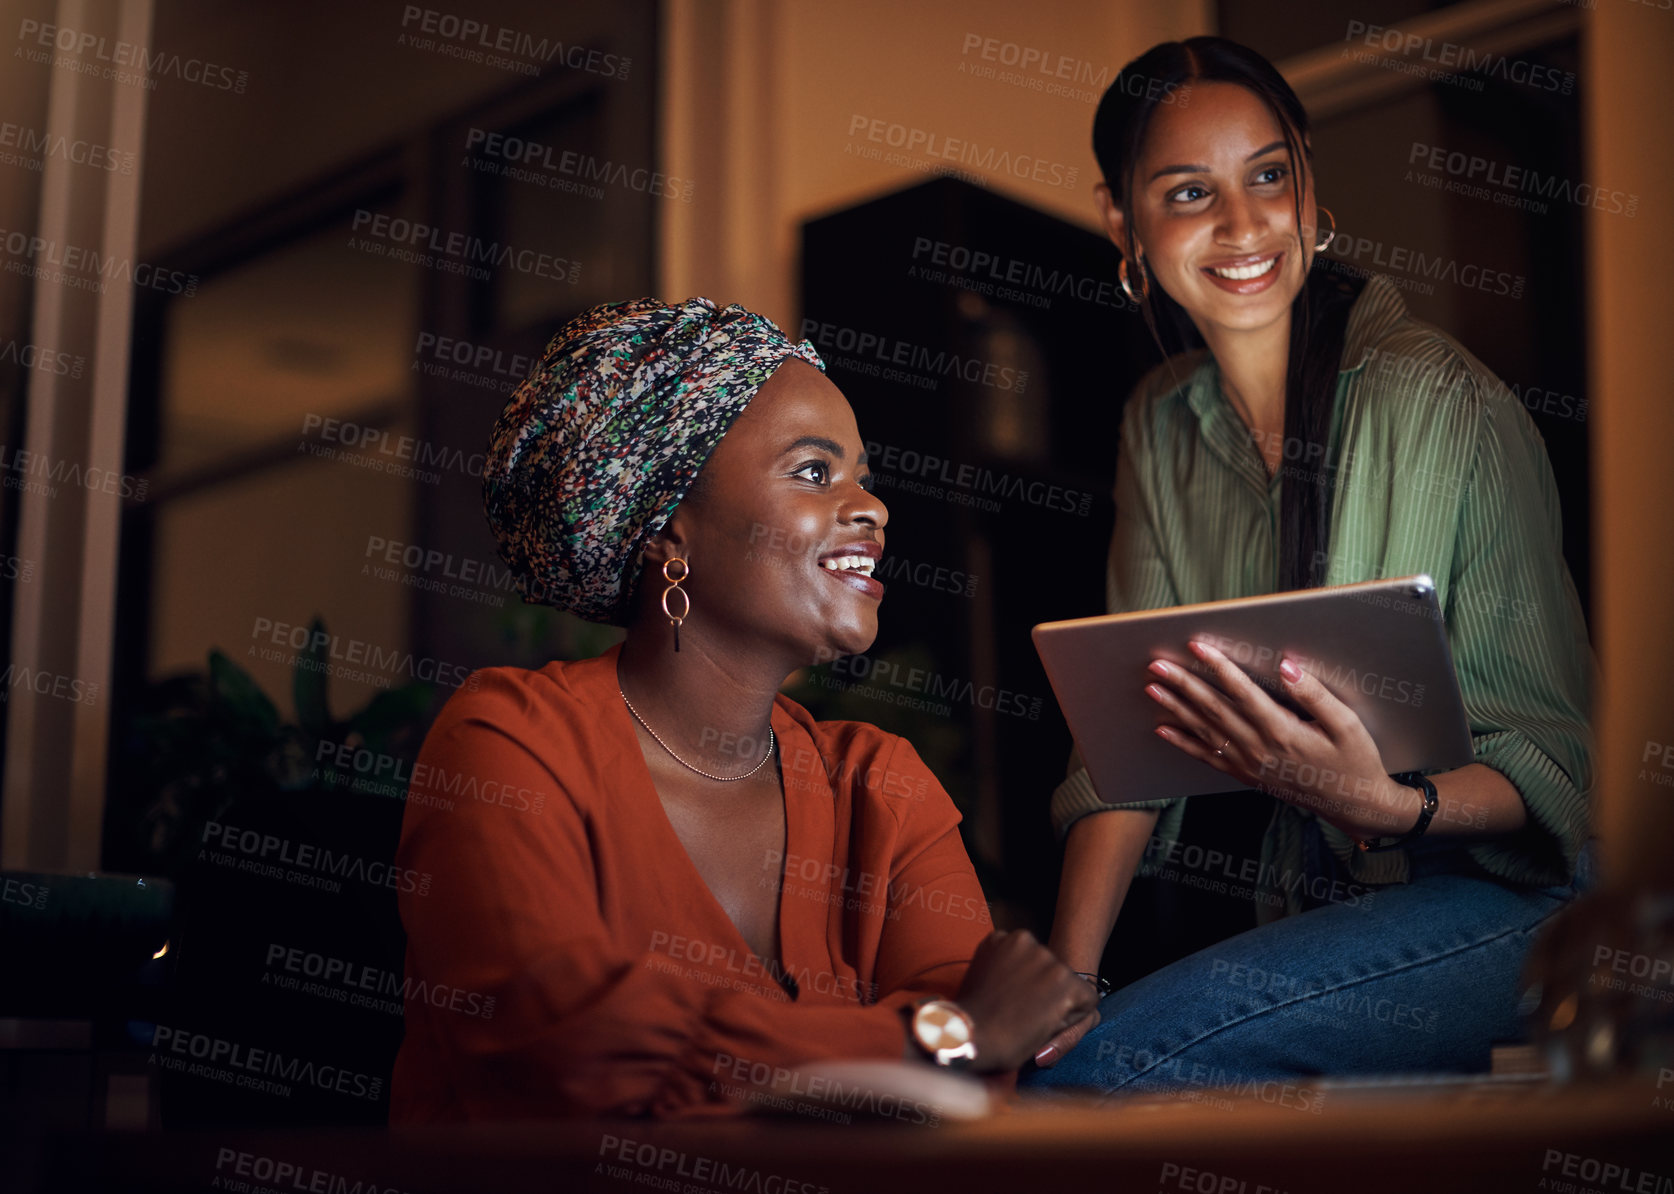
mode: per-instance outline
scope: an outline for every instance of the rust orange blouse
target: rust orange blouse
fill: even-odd
[[[771,1069],[831,1058],[900,1059],[906,1043],[902,1007],[923,996],[955,994],[975,948],[991,929],[989,910],[958,833],[959,812],[907,741],[860,722],[818,722],[788,697],[777,696],[770,723],[778,737],[786,813],[786,849],[763,858],[761,883],[779,889],[781,963],[770,966],[752,952],[697,871],[662,809],[616,681],[617,647],[592,660],[480,671],[450,699],[426,738],[409,790],[397,862],[431,877],[399,898],[408,940],[406,1033],[392,1082],[392,1123],[508,1119],[587,1115],[709,1116],[743,1110]]]

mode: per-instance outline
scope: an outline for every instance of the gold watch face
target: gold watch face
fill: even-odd
[[[914,1015],[914,1034],[923,1048],[932,1053],[958,1049],[972,1040],[972,1025],[968,1015],[955,1005],[947,1001],[935,1000],[921,1005]]]

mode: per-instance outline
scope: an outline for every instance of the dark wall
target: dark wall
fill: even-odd
[[[882,630],[871,652],[828,669],[825,687],[811,683],[797,693],[821,716],[861,717],[910,737],[966,814],[966,839],[991,897],[1043,930],[1049,922],[1057,855],[1048,820],[1049,793],[1062,778],[1071,743],[1027,632],[1038,622],[1103,612],[1117,433],[1125,395],[1158,355],[1140,316],[1116,286],[1118,255],[1108,240],[964,181],[939,179],[807,224],[804,231],[803,327],[854,406],[880,492],[889,509]]]

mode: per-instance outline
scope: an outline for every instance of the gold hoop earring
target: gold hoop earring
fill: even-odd
[[[1313,246],[1316,253],[1323,252],[1335,237],[1336,233],[1334,216],[1329,209],[1317,206],[1316,210],[1330,221],[1330,229],[1323,241]],[[1316,232],[1319,230],[1316,224]]]
[[[674,629],[674,648],[677,653],[680,649],[679,640],[680,627],[690,612],[690,604],[689,595],[678,586],[690,576],[690,569],[686,559],[679,557],[673,557],[662,565],[662,574],[669,583],[661,597],[661,607]],[[682,608],[678,615],[671,611],[669,604],[671,594],[679,595]],[[671,575],[670,569],[678,564],[679,575]]]
[[[1142,259],[1136,258],[1141,286],[1140,293],[1136,296],[1131,288],[1128,275],[1127,259],[1125,255],[1119,266],[1118,274],[1120,287],[1128,298],[1137,305],[1144,299],[1148,297],[1149,288],[1148,279],[1145,273]]]

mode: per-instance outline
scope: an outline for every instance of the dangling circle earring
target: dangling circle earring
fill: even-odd
[[[1324,251],[1334,238],[1336,234],[1335,222],[1334,217],[1329,210],[1323,207],[1317,207],[1317,212],[1327,218],[1330,222],[1330,230],[1322,241],[1315,245],[1313,250],[1317,253]],[[1316,224],[1316,232],[1318,231]]]
[[[681,625],[690,612],[689,596],[679,586],[690,574],[689,566],[684,558],[673,557],[662,566],[662,574],[669,583],[661,598],[661,607],[674,629],[674,648],[677,653],[680,649],[679,642],[679,631]],[[681,610],[677,616],[670,608],[670,595],[679,595]],[[671,574],[671,568],[678,566],[678,574]]]
[[[1137,261],[1141,286],[1140,293],[1136,296],[1131,288],[1128,275],[1127,258],[1124,256],[1119,266],[1118,274],[1120,287],[1130,300],[1137,305],[1148,296],[1148,279],[1145,274],[1142,260]]]

